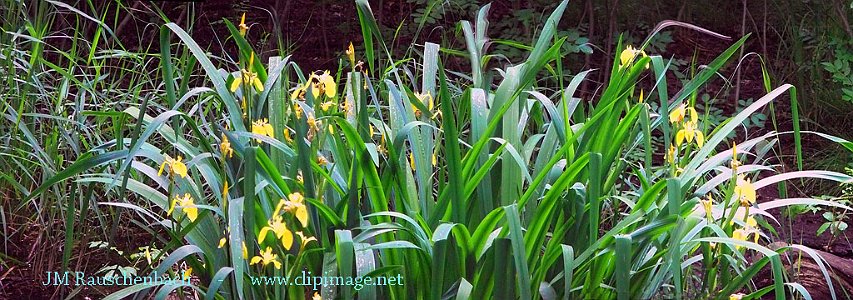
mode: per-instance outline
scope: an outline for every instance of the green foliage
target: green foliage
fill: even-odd
[[[473,11],[478,8],[475,4],[469,1],[454,0],[448,1],[420,0],[407,0],[408,3],[412,4],[416,8],[411,14],[416,24],[423,24],[434,25],[445,18],[447,11]]]
[[[771,292],[778,299],[808,292],[791,282],[780,257],[791,249],[808,249],[795,244],[774,250],[765,246],[770,239],[756,224],[770,209],[820,205],[846,212],[852,208],[837,201],[791,197],[756,204],[756,190],[807,177],[849,183],[851,176],[819,169],[780,173],[764,163],[782,135],[793,134],[798,157],[800,132],[767,134],[735,141],[732,134],[741,127],[764,126],[763,108],[786,94],[796,103],[796,88],[784,83],[756,100],[742,101],[732,116],[697,113],[695,99],[744,45],[748,37],[740,38],[685,81],[680,91],[668,91],[667,77],[673,62],[618,41],[611,71],[593,102],[575,97],[590,71],[571,74],[561,66],[565,52],[588,52],[581,33],[557,30],[569,1],[555,4],[547,19],[529,11],[513,11],[522,20],[541,24],[526,44],[513,39],[491,40],[523,54],[518,64],[491,69],[489,60],[506,53],[488,47],[488,5],[462,26],[471,70],[445,70],[446,54],[440,44],[410,45],[405,57],[395,57],[366,0],[355,1],[365,43],[335,70],[304,71],[287,56],[261,60],[236,24],[222,22],[237,50],[235,63],[208,55],[182,27],[168,21],[159,28],[160,51],[122,55],[131,82],[143,82],[147,88],[111,87],[122,92],[117,103],[87,82],[34,53],[42,43],[4,44],[4,52],[29,46],[6,70],[7,80],[25,85],[5,87],[3,103],[12,164],[41,169],[27,174],[36,188],[16,187],[24,204],[39,203],[35,210],[53,209],[66,215],[65,264],[90,209],[99,217],[128,218],[156,237],[132,266],[138,275],[193,274],[192,284],[134,285],[115,292],[107,299],[120,299],[134,295],[158,299],[195,294],[210,299],[308,299],[316,295],[328,299],[483,299],[500,297],[518,299],[592,298],[611,299],[664,297],[722,299],[739,292],[755,298]],[[343,277],[400,276],[406,284],[385,286],[255,284],[260,277],[297,276],[303,272]],[[63,120],[91,116],[114,122],[119,128],[86,135],[67,128]],[[81,102],[87,92],[98,95],[102,105],[81,105],[69,113],[63,85],[74,84]],[[773,274],[769,286],[755,286],[754,276],[768,263]],[[640,99],[637,81],[653,76],[656,84]],[[20,91],[50,86],[36,102]],[[50,121],[54,129],[35,138],[32,130]],[[422,11],[422,24],[441,18],[444,14]],[[65,161],[56,149],[76,149],[75,159]],[[651,44],[662,48],[669,41],[663,36]],[[851,143],[840,138],[818,134],[842,145]],[[78,208],[78,190],[86,190],[86,195]],[[52,109],[49,115],[36,113],[42,106]]]
[[[490,41],[494,43],[492,47],[497,58],[514,62],[522,61],[531,49],[530,45],[536,36],[539,27],[548,16],[548,12],[556,8],[560,2],[548,1],[533,1],[522,3],[512,3],[513,9],[506,12],[504,17],[488,20],[488,29],[491,36]],[[411,20],[416,26],[403,26],[399,28],[385,28],[380,25],[380,29],[385,35],[419,37],[424,30],[434,31],[442,26],[451,27],[453,23],[469,18],[476,18],[479,8],[475,2],[458,0],[445,1],[423,0],[406,0],[412,5]],[[569,27],[565,29],[558,29],[558,36],[566,38],[563,44],[563,55],[579,53],[588,55],[592,53],[593,49],[586,36],[587,28],[585,23],[576,27]],[[449,43],[456,44],[446,36],[441,37]]]
[[[826,212],[822,215],[826,221],[826,222],[821,225],[815,234],[819,235],[823,234],[829,228],[832,236],[837,238],[839,236],[846,230],[848,226],[846,222],[847,216],[845,213],[837,214],[830,212]],[[841,203],[849,204],[849,200]],[[831,243],[828,244],[831,245]]]
[[[830,74],[832,80],[840,86],[841,95],[841,99],[848,102],[853,102],[853,72],[850,71],[853,64],[853,41],[849,38],[842,38],[836,37],[829,40],[829,46],[832,50],[832,60],[820,63],[826,71]]]
[[[663,52],[667,50],[667,46],[674,42],[672,35],[672,31],[666,30],[659,32],[650,38],[646,49],[649,51]],[[629,34],[629,32],[623,32],[622,35],[625,43],[635,44],[639,44],[643,43],[643,37]],[[640,23],[642,24],[637,24],[636,29],[642,32],[650,32],[654,29],[649,27],[650,24]],[[673,58],[673,66],[682,65],[686,63],[682,58]]]
[[[845,210],[837,209],[833,207],[824,212],[822,215],[825,221],[816,231],[817,236],[821,235],[828,230],[832,237],[827,242],[825,247],[829,248],[838,238],[844,234],[848,227],[847,221],[849,217],[850,212]],[[831,200],[846,205],[850,205],[853,200],[853,184],[847,183],[841,183],[842,193],[840,197],[827,197]],[[853,175],[853,168],[845,168],[848,175]]]

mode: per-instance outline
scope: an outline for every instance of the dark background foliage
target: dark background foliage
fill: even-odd
[[[846,0],[810,1],[806,0],[716,1],[599,1],[572,1],[560,26],[562,33],[568,37],[564,60],[569,69],[576,72],[588,69],[608,69],[612,62],[614,47],[620,36],[628,43],[640,44],[659,21],[674,20],[690,23],[732,37],[752,34],[743,54],[754,52],[760,56],[774,82],[788,82],[800,87],[805,118],[836,128],[848,128],[853,97],[853,75],[849,72],[853,54],[850,49],[853,33],[849,22],[853,9]],[[165,18],[187,28],[196,40],[214,54],[228,57],[235,45],[225,40],[223,19],[239,22],[240,15],[245,12],[251,28],[249,35],[262,57],[293,54],[293,59],[305,69],[336,69],[346,46],[352,41],[359,49],[361,35],[355,5],[349,1],[247,1],[222,1],[208,0],[195,2],[163,2],[133,1],[121,4],[136,12],[116,21],[116,33],[126,48],[148,47],[158,28],[147,24],[161,24]],[[489,35],[492,39],[491,51],[502,54],[507,58],[494,64],[509,64],[521,61],[523,51],[510,44],[529,45],[537,29],[557,3],[553,1],[517,1],[406,0],[402,1],[370,1],[371,7],[394,51],[406,51],[410,43],[437,42],[447,49],[465,51],[458,20],[473,20],[480,6],[491,3]],[[685,60],[674,63],[689,78],[691,63],[706,63],[730,42],[685,29],[673,29],[656,36],[648,52]],[[737,101],[760,95],[761,62],[756,55],[747,56],[730,89],[711,98],[726,98],[734,108]],[[454,55],[448,54],[451,63],[466,65],[467,59],[452,59]],[[846,132],[829,127],[827,132],[844,136]],[[607,72],[597,72],[598,83],[605,79]],[[595,87],[585,87],[590,96]],[[103,8],[81,7],[85,11]],[[115,9],[115,5],[101,3],[106,7]]]

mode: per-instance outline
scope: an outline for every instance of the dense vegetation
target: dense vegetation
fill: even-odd
[[[803,164],[803,139],[808,135],[853,152],[853,143],[835,135],[802,129],[797,86],[773,80],[762,56],[759,98],[741,101],[732,113],[711,107],[708,92],[733,87],[723,70],[739,62],[750,35],[732,38],[695,25],[672,21],[659,22],[645,38],[615,35],[606,67],[575,72],[563,58],[593,51],[579,31],[559,28],[569,1],[552,6],[525,45],[523,33],[503,39],[490,39],[489,5],[479,7],[473,19],[459,22],[462,48],[427,42],[395,48],[366,0],[354,1],[362,39],[342,50],[335,69],[304,70],[290,57],[290,46],[278,50],[284,55],[261,58],[251,37],[252,18],[233,16],[219,24],[231,53],[213,55],[181,26],[162,15],[158,36],[139,36],[141,48],[130,50],[112,40],[120,3],[98,15],[55,1],[8,2],[0,41],[2,120],[0,127],[4,236],[7,242],[26,224],[37,224],[45,232],[62,232],[56,240],[38,236],[33,243],[47,249],[54,269],[32,269],[41,272],[81,270],[87,248],[112,253],[123,261],[95,262],[98,275],[175,276],[192,280],[153,286],[140,284],[100,291],[112,300],[137,295],[217,299],[436,299],[679,298],[694,299],[811,298],[810,291],[796,280],[796,261],[814,261],[834,299],[852,296],[835,292],[829,270],[815,249],[779,237],[778,211],[825,209],[830,215],[824,228],[843,243],[849,202],[840,197],[819,197],[787,192],[815,178],[848,188],[851,175]],[[727,47],[702,64],[689,57],[666,57],[652,52],[674,29],[689,31]],[[334,277],[400,277],[404,285],[336,285],[310,286],[252,283],[262,276],[298,276],[304,272]],[[819,66],[831,73],[846,102],[850,97],[848,47],[832,41],[836,59]],[[93,37],[51,30],[55,11],[71,13],[79,28],[93,28]],[[126,233],[145,237],[134,250],[115,247]],[[439,21],[428,5],[416,19],[422,25]],[[56,295],[97,294],[78,287],[64,287]],[[3,266],[22,266],[27,263],[3,252]],[[786,110],[791,128],[780,128],[776,110]],[[758,202],[760,190],[775,190],[778,196]],[[577,94],[587,84],[597,86],[582,97]],[[786,153],[792,166],[780,168]],[[744,134],[760,126],[760,134]]]

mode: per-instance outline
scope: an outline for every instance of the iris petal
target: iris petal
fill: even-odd
[[[230,89],[231,92],[235,92],[242,83],[242,78],[240,77],[238,77],[234,79],[231,84]]]

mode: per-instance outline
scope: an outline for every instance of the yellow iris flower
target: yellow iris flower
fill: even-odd
[[[744,227],[737,229],[732,232],[732,238],[736,240],[742,241],[746,241],[752,238],[752,242],[757,243],[760,237],[760,233],[757,226],[758,225],[756,219],[752,215],[748,215],[746,208],[739,208],[736,212],[733,219],[730,221],[729,225],[734,225],[734,220],[740,220],[744,222]],[[741,249],[742,247],[736,245],[736,249]]]
[[[743,229],[738,229],[732,232],[732,238],[739,241],[747,241],[752,235],[753,242],[757,243],[759,238],[759,236],[756,230],[752,228],[741,228]],[[740,249],[743,247],[738,245],[735,249]]]
[[[675,162],[676,157],[676,153],[677,149],[674,146],[670,145],[666,155],[666,159],[670,164],[674,164]]]
[[[741,293],[735,293],[737,294],[732,294],[729,296],[729,300],[741,300],[745,295]]]
[[[634,61],[635,58],[639,55],[646,57],[647,55],[643,50],[633,48],[633,46],[629,45],[620,53],[620,68],[627,66]],[[648,62],[645,66],[645,68],[648,68]]]
[[[294,103],[293,106],[294,117],[297,119],[301,119],[301,118],[303,114],[303,110],[300,104],[298,103]]]
[[[182,280],[188,280],[191,278],[192,274],[192,267],[188,267],[182,274]]]
[[[350,110],[351,106],[347,104],[347,102],[346,101],[342,101],[340,104],[340,111],[343,112],[348,115],[350,114]]]
[[[309,237],[304,235],[303,232],[299,231],[296,232],[296,233],[300,238],[301,249],[305,247],[310,241],[316,241],[316,238],[314,237]]]
[[[145,247],[141,247],[140,249],[144,248],[145,250],[145,256],[148,264],[150,265],[152,261],[152,257],[150,249],[150,247],[146,246]]]
[[[434,108],[434,98],[428,93],[423,94],[417,93],[415,93],[415,95],[418,101],[419,101],[426,106],[429,111],[432,112]],[[413,104],[412,105],[413,111],[416,117],[421,117],[422,113],[418,108],[418,107]]]
[[[223,200],[226,200],[228,196],[228,192],[229,186],[227,179],[226,178],[223,182],[222,197]]]
[[[676,133],[676,145],[680,146],[684,141],[691,142],[695,139],[699,147],[702,147],[704,143],[704,135],[701,131],[697,129],[698,125],[697,122],[689,121],[685,122],[683,128]]]
[[[316,291],[313,295],[312,300],[322,300],[322,299],[321,295],[317,292]]]
[[[264,90],[263,84],[260,80],[257,74],[251,71],[253,64],[254,56],[252,52],[248,66],[244,69],[241,70],[241,77],[235,78],[230,87],[231,92],[236,92],[239,86],[243,84],[248,85],[252,85],[256,91],[261,92]]]
[[[230,230],[229,226],[228,228],[227,226],[225,230],[223,230],[223,236],[219,241],[218,248],[223,248],[227,241],[228,234]]]
[[[285,128],[284,131],[284,137],[287,142],[293,142],[293,140],[291,136],[290,131],[289,129]]]
[[[232,158],[233,156],[234,151],[232,147],[230,142],[225,134],[223,132],[222,136],[220,146],[221,153],[223,158]]]
[[[260,256],[256,256],[251,259],[250,266],[255,264],[260,263],[265,266],[271,263],[275,266],[276,270],[281,268],[281,263],[278,259],[277,254],[272,253],[272,247],[266,247],[266,249],[262,252]]]
[[[274,130],[272,126],[268,121],[268,119],[264,118],[266,119],[261,119],[257,120],[252,123],[252,133],[267,136],[274,139]],[[255,139],[259,144],[263,141],[259,139]]]
[[[337,89],[337,85],[333,77],[328,70],[321,73],[318,71],[312,72],[306,83],[297,87],[291,94],[291,100],[295,100],[304,99],[307,91],[310,88],[312,94],[315,99],[322,94],[325,94],[327,98],[331,98],[335,97]],[[323,103],[322,107],[325,112],[330,108],[331,102],[327,103]]]
[[[685,117],[689,116],[692,122],[698,122],[698,114],[694,107],[688,107],[683,103],[678,106],[671,112],[670,111],[669,118],[671,124],[680,123],[684,121]]]
[[[172,175],[176,174],[182,177],[182,178],[186,178],[188,174],[188,169],[186,165],[182,161],[183,158],[179,155],[177,159],[173,159],[168,155],[164,155],[166,160],[161,164],[158,172],[158,176],[162,176],[163,173],[167,165],[169,168],[169,174]]]
[[[286,212],[293,213],[294,215],[304,228],[308,226],[308,217],[307,208],[304,202],[304,198],[301,193],[295,192],[297,193],[291,193],[286,201],[283,199],[280,201],[279,206],[281,208]]]
[[[185,193],[183,197],[177,196],[173,199],[171,203],[170,208],[167,212],[168,215],[171,215],[174,210],[175,206],[180,206],[182,211],[187,215],[191,222],[195,221],[198,215],[198,209],[189,193]]]
[[[305,93],[310,85],[310,81],[303,85],[297,86],[297,87],[291,94],[291,100],[293,100],[304,99],[305,95]]]
[[[701,200],[702,205],[705,212],[708,220],[712,220],[713,216],[712,207],[713,203],[713,199],[709,196],[706,200]]]
[[[685,107],[687,106],[684,104],[682,104],[678,106],[669,114],[669,119],[670,123],[674,123],[673,124],[682,122],[685,116],[686,112]]]
[[[224,236],[220,239],[218,246],[218,248],[223,248],[227,241],[227,230],[222,232]]]
[[[748,238],[748,234],[746,230],[744,229],[738,229],[732,232],[732,238],[739,241],[744,241]],[[736,249],[739,249],[743,247],[737,244]]]
[[[320,166],[324,166],[328,165],[329,161],[322,155],[318,155],[317,160],[318,165]]]
[[[682,125],[681,129],[676,134],[675,141],[677,146],[680,146],[684,141],[691,142],[695,139],[699,147],[704,146],[704,135],[701,130],[698,129],[698,114],[694,107],[687,107],[686,104],[681,104],[674,109],[669,115],[669,119],[672,124],[681,123]],[[689,117],[689,121],[684,120]]]
[[[379,134],[379,144],[377,147],[377,151],[383,154],[387,154],[387,150],[385,144],[385,138],[384,131],[380,131]]]
[[[377,152],[382,155],[387,155],[387,150],[384,145],[381,144],[377,146]]]
[[[324,94],[329,98],[335,97],[336,93],[336,84],[333,78],[328,70],[318,75],[315,72],[308,81],[311,83],[311,89],[312,95],[316,98],[323,94]]]
[[[241,36],[245,36],[248,29],[248,27],[245,22],[246,16],[245,12],[244,14],[243,12],[240,23],[238,26],[240,33]]]
[[[268,226],[263,227],[260,231],[258,238],[258,242],[259,244],[263,242],[268,232],[272,231],[274,234],[280,241],[285,249],[289,250],[293,243],[293,236],[292,232],[288,229],[281,216],[275,214],[272,219],[268,221]]]
[[[749,216],[746,218],[746,222],[747,228],[756,228],[757,224],[757,222],[755,218],[751,216]]]
[[[349,60],[351,64],[351,66],[355,66],[355,57],[354,48],[352,42],[350,42],[348,47],[345,52],[345,53]]]
[[[756,190],[750,179],[746,179],[744,175],[738,175],[737,181],[734,192],[736,199],[740,202],[742,206],[748,206],[756,201]]]
[[[315,131],[319,128],[318,123],[320,123],[320,122],[316,120],[316,119],[313,115],[309,115],[307,121],[306,119],[306,124],[307,124],[310,130],[315,130]]]
[[[746,210],[747,209],[739,208],[735,213],[734,217],[732,221],[730,221],[730,225],[733,225],[735,223],[734,220],[739,220],[745,223],[745,229],[753,229],[757,228],[757,222],[755,218],[751,215],[747,215]]]
[[[733,170],[735,170],[741,165],[738,159],[737,154],[738,156],[737,148],[737,144],[734,142],[733,141],[732,148],[732,158],[730,166]]]

